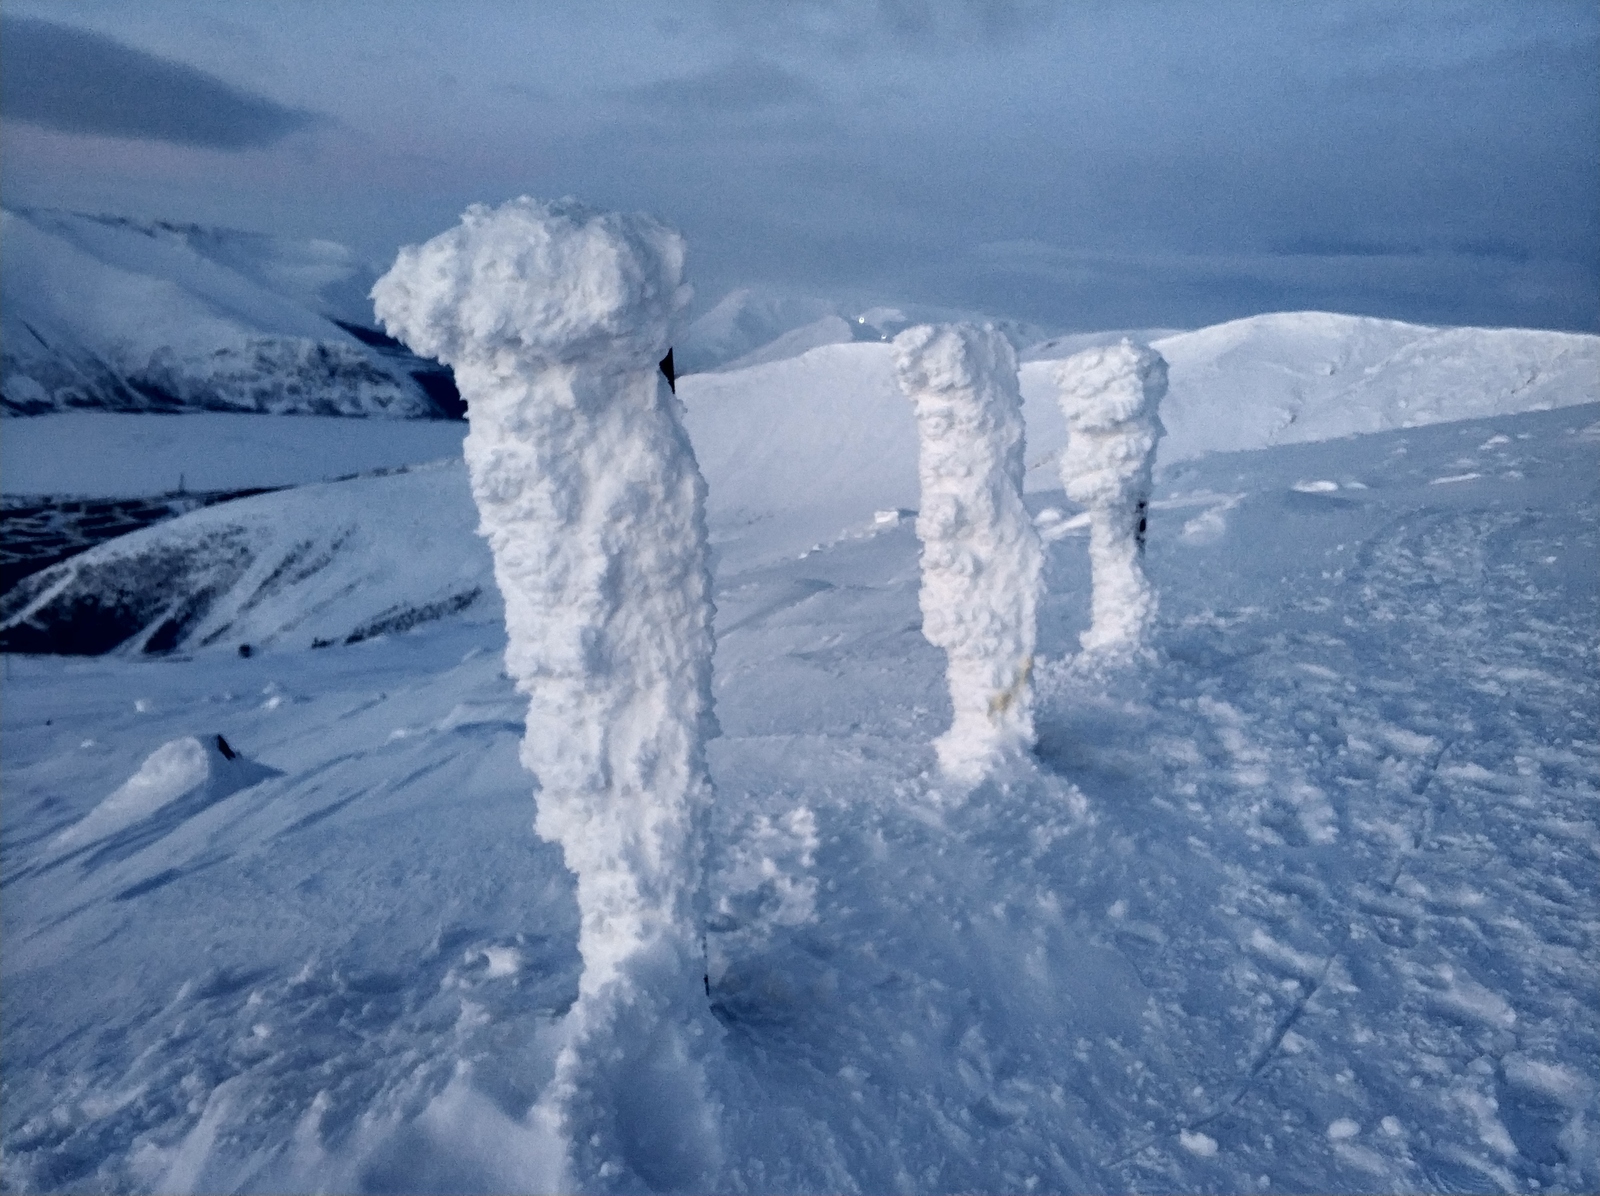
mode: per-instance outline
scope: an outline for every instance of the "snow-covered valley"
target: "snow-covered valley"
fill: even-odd
[[[949,720],[942,659],[919,632],[914,429],[880,344],[829,344],[783,361],[681,381],[719,553],[710,940],[712,1009],[725,1035],[715,1074],[728,1191],[1582,1190],[1600,1183],[1600,967],[1600,681],[1595,337],[1515,342],[1317,316],[1314,351],[1284,350],[1307,319],[1279,315],[1165,339],[1173,377],[1146,564],[1162,600],[1153,661],[1102,674],[1074,662],[1089,603],[1085,544],[1048,467],[1030,473],[1048,543],[1035,759],[961,799],[942,790],[929,744]],[[556,1024],[577,993],[576,906],[558,851],[532,833],[531,781],[516,759],[525,708],[500,668],[505,631],[459,463],[299,487],[201,510],[103,545],[61,566],[61,594],[154,593],[128,645],[109,657],[4,657],[4,1184],[15,1189],[535,1191],[550,1181],[559,1146],[528,1112],[552,1071]],[[1061,448],[1038,365],[1023,365],[1032,464]],[[137,650],[199,594],[203,607],[153,657]],[[236,416],[163,417],[183,434]],[[1213,453],[1222,417],[1240,453]],[[1418,372],[1416,345],[1445,346]]]

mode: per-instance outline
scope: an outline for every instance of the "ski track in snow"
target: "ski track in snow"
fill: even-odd
[[[1066,533],[1047,546],[1035,757],[957,802],[941,793],[930,742],[948,723],[942,659],[919,632],[916,541],[908,521],[718,581],[716,812],[711,892],[712,1005],[729,1047],[712,1087],[723,1106],[729,1191],[1592,1190],[1600,1181],[1600,897],[1599,527],[1592,406],[1188,461],[1158,477],[1147,564],[1162,601],[1151,663],[1095,674],[1070,663],[1089,608],[1086,542]],[[532,835],[528,778],[516,761],[523,709],[499,667],[504,638],[490,625],[449,622],[322,652],[158,662],[6,658],[3,857],[6,1188],[503,1190],[538,1172],[545,1146],[522,1119],[551,1072],[555,1024],[577,994],[576,906],[557,851]],[[128,778],[161,742],[214,733],[282,774],[150,829],[132,849],[48,864],[48,844]]]

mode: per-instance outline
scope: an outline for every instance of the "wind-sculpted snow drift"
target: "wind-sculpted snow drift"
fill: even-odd
[[[1113,346],[1086,350],[1062,362],[1057,373],[1061,406],[1071,432],[1060,462],[1061,479],[1068,497],[1088,508],[1093,582],[1092,626],[1081,635],[1082,646],[1089,652],[1127,653],[1138,650],[1156,613],[1157,600],[1142,566],[1156,446],[1164,430],[1156,410],[1167,389],[1167,365],[1159,353],[1125,339]]]
[[[953,721],[935,745],[942,770],[956,780],[975,784],[999,761],[1027,751],[1034,743],[1031,685],[1042,560],[1041,544],[1023,500],[1024,436],[1015,355],[1007,339],[991,327],[922,325],[902,332],[894,341],[899,382],[915,411],[920,439],[921,502],[916,529],[922,541],[920,602],[925,638],[945,651]]]
[[[704,1189],[717,1166],[717,1122],[705,1091],[704,1059],[719,1035],[702,993],[701,894],[702,830],[711,798],[703,743],[715,730],[711,704],[712,612],[704,514],[705,488],[674,399],[656,369],[688,301],[682,238],[647,217],[596,213],[570,200],[546,205],[523,197],[494,210],[474,205],[455,229],[404,251],[372,292],[382,322],[410,345],[453,366],[471,413],[464,454],[507,615],[506,668],[530,702],[521,760],[540,780],[537,829],[560,847],[577,879],[583,973],[557,1070],[541,1109],[570,1152],[560,1187]]]
[[[129,855],[178,822],[240,790],[282,773],[241,756],[220,734],[205,737],[187,736],[164,743],[151,754],[134,774],[82,818],[50,840],[46,861],[53,863],[72,855],[92,852],[96,856],[115,854]]]

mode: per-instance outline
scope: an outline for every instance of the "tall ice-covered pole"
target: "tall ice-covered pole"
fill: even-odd
[[[919,432],[920,507],[916,529],[922,541],[920,601],[925,638],[945,651],[953,717],[950,729],[934,743],[943,773],[970,785],[982,780],[1002,758],[1029,750],[1035,742],[1031,683],[1043,555],[1038,535],[1023,503],[1024,428],[1015,354],[1005,337],[991,327],[959,324],[910,328],[894,339],[899,384],[913,404]]]
[[[1061,407],[1069,429],[1069,440],[1060,460],[1061,478],[1068,497],[1089,508],[1092,579],[1092,624],[1079,638],[1086,652],[1119,656],[1139,651],[1157,610],[1157,597],[1145,574],[1142,561],[1156,445],[1164,431],[1157,408],[1167,389],[1167,363],[1158,352],[1125,338],[1115,345],[1087,350],[1062,361],[1056,372]]]
[[[712,613],[704,514],[705,489],[674,398],[657,368],[690,297],[680,236],[646,216],[596,212],[572,201],[542,203],[524,197],[494,209],[472,206],[458,226],[419,246],[406,247],[372,294],[386,328],[418,352],[450,364],[467,405],[470,428],[464,447],[473,492],[506,608],[508,673],[530,701],[521,758],[539,781],[537,831],[560,846],[577,882],[583,967],[579,997],[544,1110],[567,1141],[570,1186],[696,1188],[709,1182],[717,1162],[716,1112],[706,1094],[704,1060],[717,1031],[705,1008],[701,942],[702,827],[711,798],[703,742],[716,731],[711,699]]]

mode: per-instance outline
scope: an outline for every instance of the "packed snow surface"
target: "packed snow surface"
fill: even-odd
[[[914,408],[919,434],[921,495],[915,529],[922,543],[919,599],[924,637],[944,652],[953,724],[934,744],[943,770],[959,782],[975,785],[996,766],[1034,747],[1032,676],[1042,561],[1041,543],[1023,499],[1024,433],[1014,351],[993,327],[918,325],[899,334],[893,343],[899,384]]]
[[[0,213],[0,288],[3,292],[0,338],[0,414],[27,415],[82,408],[140,411],[206,410],[433,417],[443,410],[416,376],[431,377],[438,367],[364,342],[347,329],[371,323],[360,297],[364,271],[344,247],[328,242],[295,243],[274,238],[181,225],[146,224],[43,210],[7,209]]]
[[[1060,477],[1067,497],[1088,508],[1093,592],[1091,627],[1081,636],[1085,650],[1124,653],[1138,650],[1158,605],[1142,564],[1156,446],[1164,430],[1157,409],[1169,386],[1167,364],[1158,352],[1124,339],[1114,345],[1087,349],[1061,362],[1056,373],[1061,409],[1069,428],[1069,442],[1060,456]]]
[[[1164,599],[1147,660],[1108,674],[1074,666],[1090,603],[1086,539],[1068,533],[1048,544],[1032,762],[957,804],[942,800],[931,742],[950,722],[942,655],[919,630],[917,542],[908,519],[765,565],[716,574],[718,739],[710,744],[710,1007],[724,1051],[707,1075],[723,1149],[714,1191],[1593,1191],[1600,1182],[1600,897],[1600,690],[1597,686],[1600,405],[1188,460],[1157,475],[1146,564]],[[557,850],[533,833],[528,779],[517,759],[525,706],[503,669],[501,624],[457,618],[325,649],[142,659],[6,657],[3,754],[4,1185],[9,1189],[537,1191],[562,1144],[530,1111],[553,1075],[582,965],[574,883]],[[130,780],[165,743],[215,737],[280,774],[207,802],[178,799],[59,864],[52,843]],[[460,469],[327,486],[450,476],[471,511]]]
[[[719,1036],[705,1006],[702,938],[703,833],[711,796],[703,743],[716,728],[711,709],[712,614],[703,481],[672,393],[657,368],[688,299],[682,238],[648,217],[596,212],[568,200],[549,205],[524,198],[492,210],[473,206],[455,229],[407,250],[373,289],[379,316],[392,333],[453,366],[471,413],[464,458],[506,613],[506,669],[529,702],[521,759],[539,780],[537,828],[575,873],[583,967],[567,1040],[543,1103],[571,1155],[568,1169],[545,1186],[705,1189],[718,1166],[716,1118],[706,1099],[703,1056]]]

